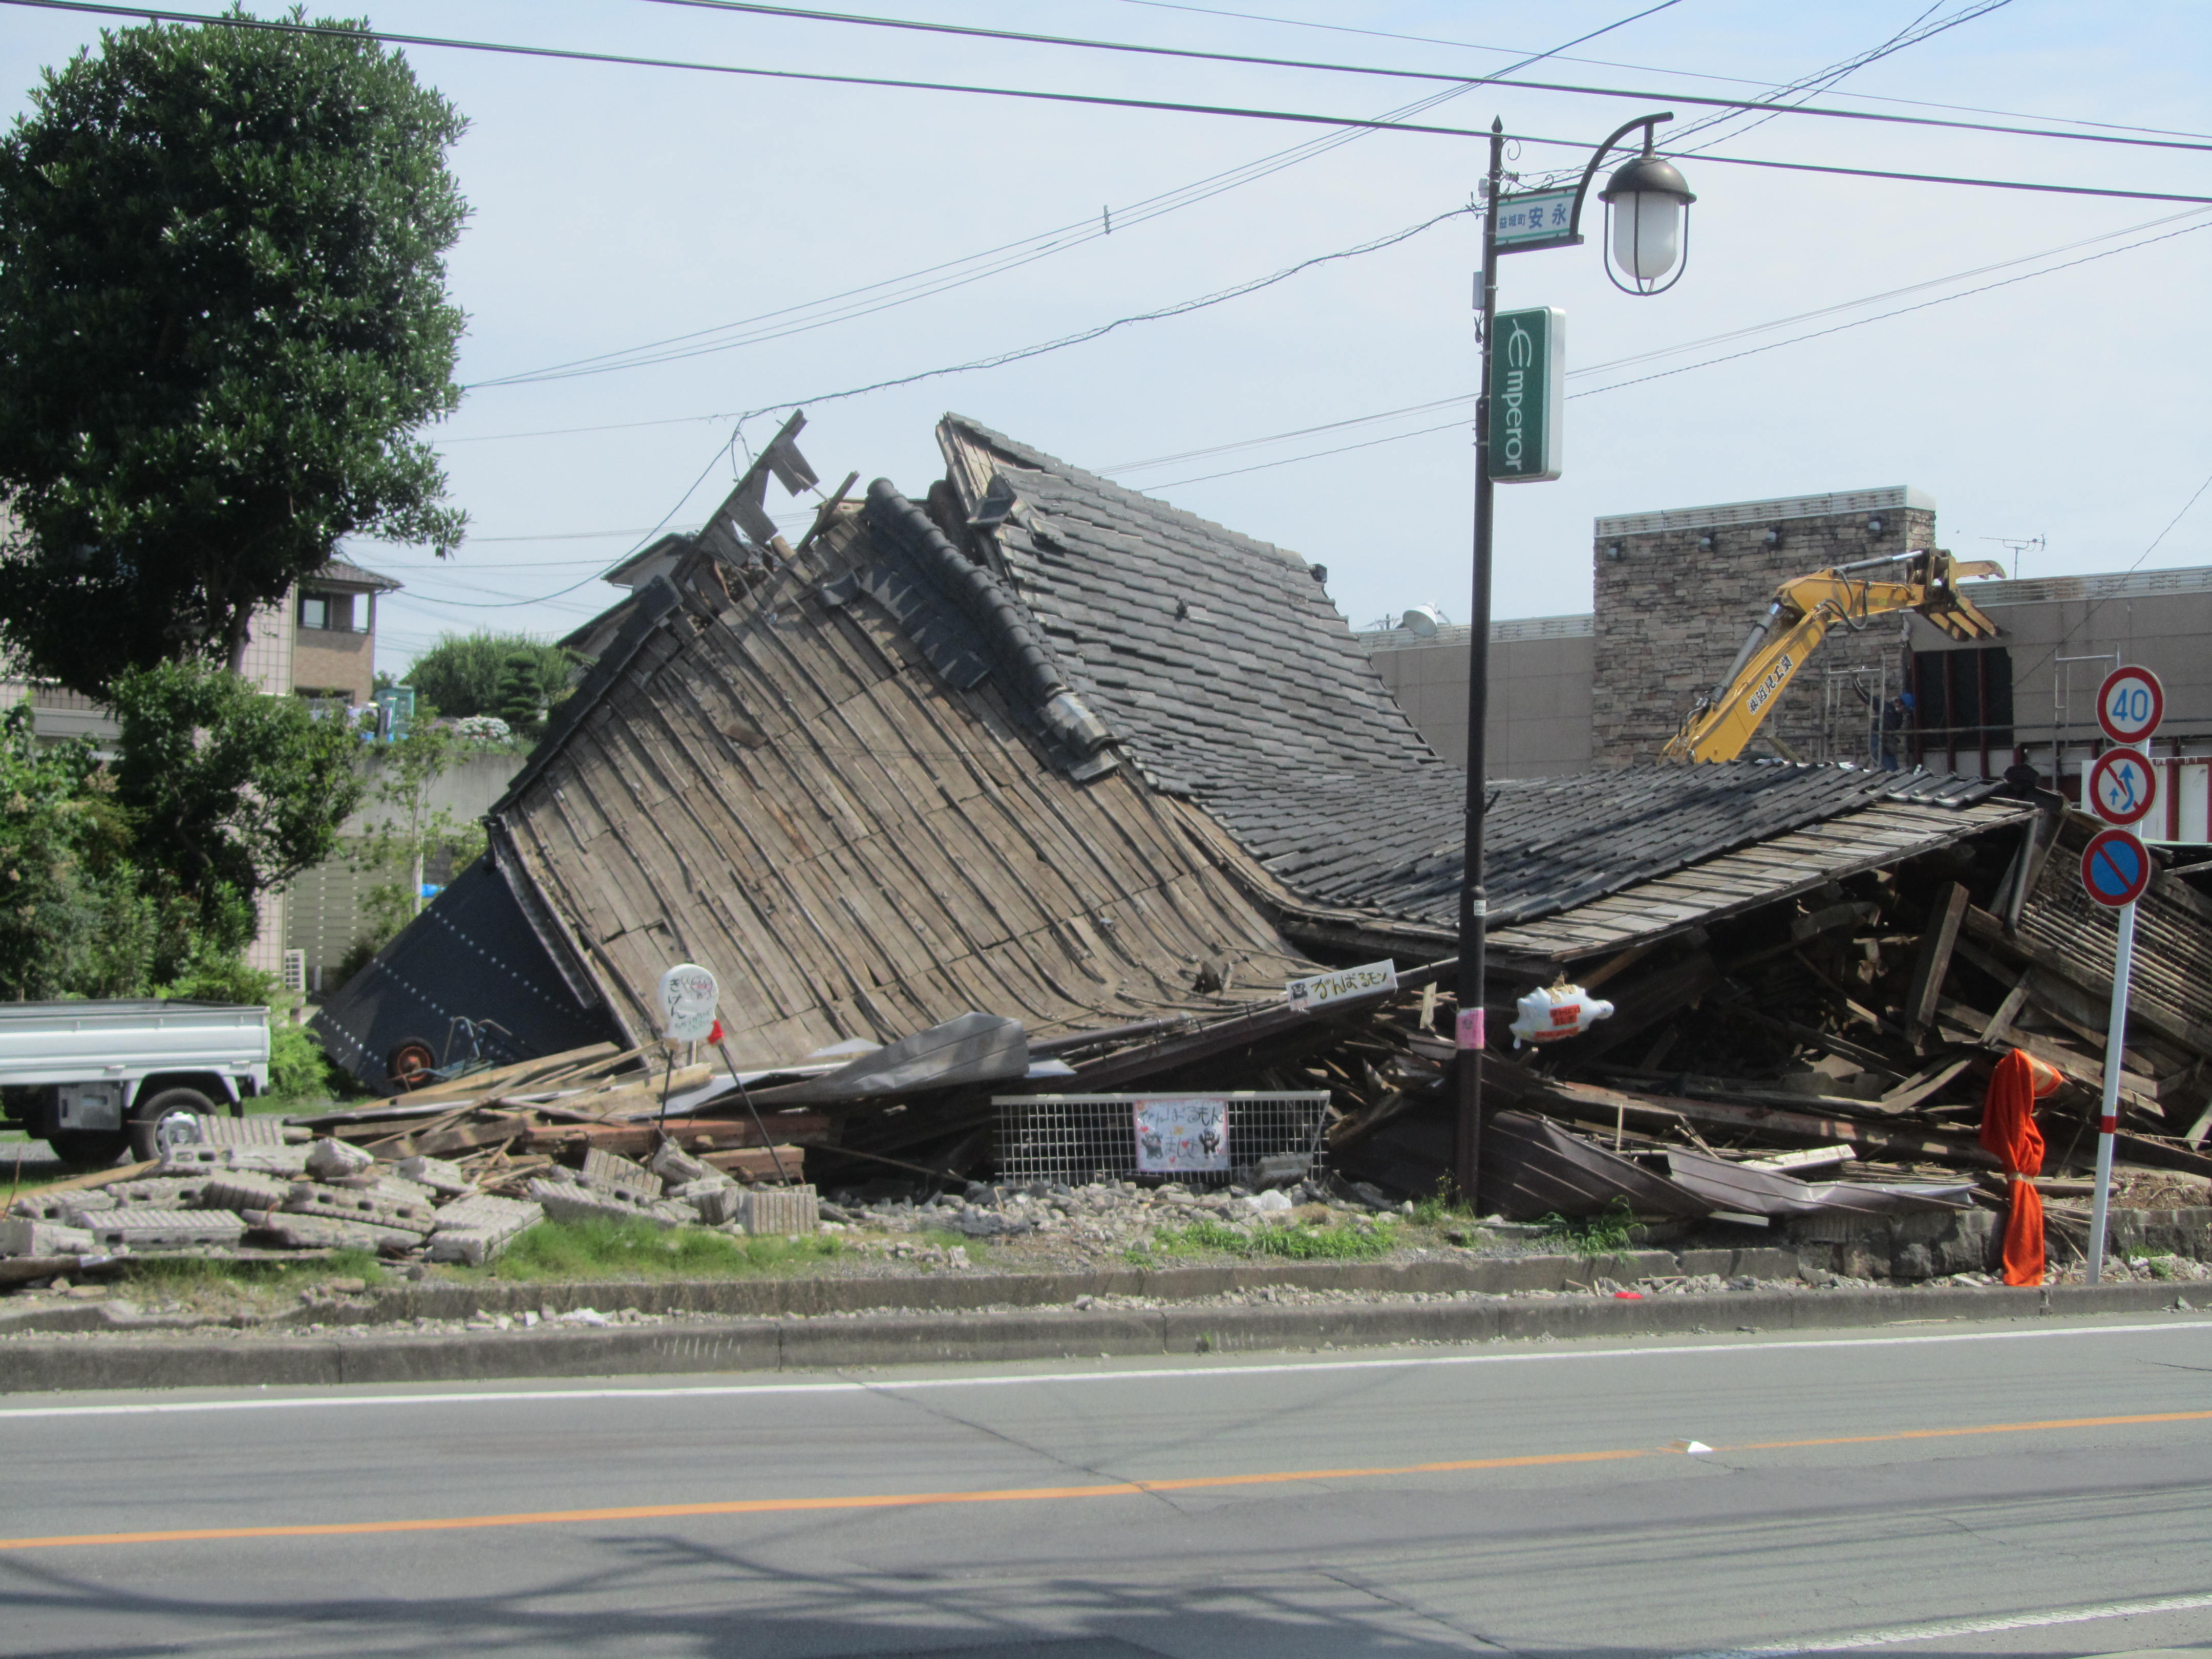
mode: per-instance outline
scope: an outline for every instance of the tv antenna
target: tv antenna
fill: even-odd
[[[2021,580],[2024,553],[2032,550],[2040,553],[2046,547],[2046,538],[2043,534],[2029,539],[2019,539],[1983,535],[1978,539],[1996,542],[2011,552],[2013,567],[2012,574],[2014,580]]]

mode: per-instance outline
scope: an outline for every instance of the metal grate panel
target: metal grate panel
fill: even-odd
[[[1317,1173],[1327,1160],[1322,1135],[1329,1112],[1328,1092],[1183,1091],[1162,1093],[995,1097],[999,1178],[1011,1185],[1040,1180],[1073,1184],[1098,1179],[1152,1179],[1216,1187],[1249,1180],[1255,1162],[1286,1152],[1306,1156]],[[1218,1101],[1225,1107],[1228,1170],[1159,1175],[1139,1170],[1133,1111],[1142,1102]]]

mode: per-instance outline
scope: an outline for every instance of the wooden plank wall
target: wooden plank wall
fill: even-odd
[[[1079,786],[1051,769],[1016,726],[989,680],[969,693],[951,692],[872,601],[826,606],[815,590],[843,567],[843,548],[866,533],[852,520],[715,621],[694,608],[678,611],[507,815],[526,868],[571,927],[627,1016],[647,1027],[653,986],[666,966],[688,958],[713,968],[723,984],[722,1014],[739,1060],[787,1060],[849,1036],[884,1042],[969,1010],[1017,1016],[1038,1034],[1234,1006],[1314,969],[1189,842],[1174,809],[1125,772]],[[1225,959],[1233,968],[1227,997],[1193,991],[1200,966]]]

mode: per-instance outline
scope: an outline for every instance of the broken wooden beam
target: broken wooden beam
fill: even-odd
[[[1971,894],[1962,884],[1953,882],[1939,895],[1929,927],[1923,934],[1905,1003],[1905,1030],[1907,1040],[1918,1046],[1932,1024],[1963,921],[1971,905]]]

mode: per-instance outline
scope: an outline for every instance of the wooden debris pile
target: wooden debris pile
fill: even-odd
[[[1486,1062],[1485,1207],[1513,1215],[1595,1213],[1625,1200],[1641,1214],[1682,1212],[1638,1174],[1693,1192],[1700,1212],[1771,1217],[1803,1212],[1808,1187],[1825,1187],[1822,1206],[1881,1214],[1905,1193],[1926,1204],[2000,1203],[2005,1183],[1977,1137],[1983,1095],[1994,1060],[2017,1046],[2052,1066],[2065,1081],[2038,1112],[2048,1150],[2039,1185],[2057,1231],[2087,1224],[2087,1174],[2094,1166],[2116,923],[2081,895],[2076,871],[2087,822],[2051,811],[2015,846],[1970,843],[1817,888],[1798,899],[1680,933],[1663,941],[1571,968],[1576,982],[1615,1003],[1616,1014],[1579,1036],[1516,1052],[1494,1040]],[[2141,902],[2120,1104],[2119,1165],[2161,1178],[2121,1182],[2121,1200],[2180,1207],[2212,1203],[2212,1024],[2202,988],[2212,981],[2212,903],[2180,880],[2162,875]],[[1452,1169],[1451,998],[1425,987],[1400,996],[1300,1065],[1273,1066],[1264,1086],[1329,1087],[1337,1115],[1328,1139],[1338,1164],[1397,1193],[1431,1193]],[[1528,980],[1492,979],[1488,1029],[1502,1031]],[[1529,1127],[1540,1117],[1571,1133],[1560,1143]]]

